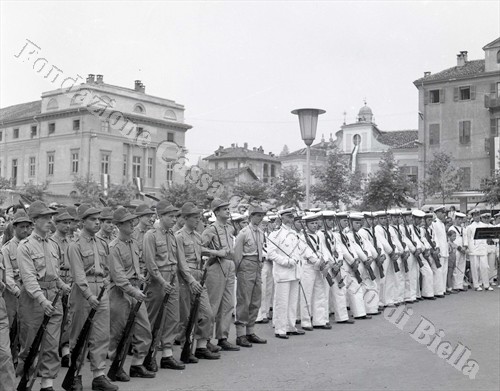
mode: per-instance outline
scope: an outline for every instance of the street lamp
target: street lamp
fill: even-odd
[[[306,145],[306,164],[307,168],[306,173],[306,208],[310,208],[310,187],[311,183],[310,166],[310,147],[314,140],[316,135],[318,116],[325,113],[326,111],[321,109],[307,108],[303,108],[291,111],[292,114],[298,115],[299,119],[300,129],[302,138]]]

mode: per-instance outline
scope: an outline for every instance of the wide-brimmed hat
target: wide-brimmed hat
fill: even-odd
[[[74,220],[74,217],[70,214],[68,212],[65,208],[63,209],[58,210],[58,214],[54,216],[54,220],[55,222],[59,222],[69,220]]]
[[[211,210],[215,212],[218,209],[222,207],[229,206],[230,204],[230,203],[219,198],[215,198],[211,203]]]
[[[254,214],[263,214],[263,216],[266,212],[261,208],[263,207],[257,206],[251,206],[249,210],[249,214],[250,216]]]
[[[96,215],[100,214],[101,210],[92,206],[88,204],[82,204],[78,207],[77,211],[78,217],[81,221],[82,220],[92,215]]]
[[[113,209],[110,207],[105,207],[101,210],[99,218],[101,220],[112,220],[113,218]]]
[[[55,211],[47,207],[46,204],[41,201],[34,201],[30,206],[28,210],[28,215],[30,219],[32,219],[41,216],[48,216],[52,215],[57,214],[57,211]]]
[[[141,217],[147,215],[151,215],[155,213],[155,212],[148,207],[149,206],[145,204],[141,204],[137,206],[134,212],[135,215],[139,217]]]
[[[129,210],[124,207],[118,207],[114,212],[112,215],[112,219],[113,223],[123,223],[134,219],[138,217],[134,214],[132,214]]]
[[[180,209],[176,207],[171,204],[166,200],[161,200],[156,206],[156,208],[158,215],[161,215],[172,212],[178,212],[179,210]]]
[[[18,210],[17,210],[13,217],[13,222],[12,220],[13,225],[25,222],[32,223],[32,222],[29,218],[27,213],[24,210],[20,209]]]
[[[180,211],[183,216],[198,214],[202,212],[203,211],[199,209],[191,202],[185,202],[187,203],[183,204]]]

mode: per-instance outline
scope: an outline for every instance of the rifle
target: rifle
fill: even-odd
[[[349,253],[354,259],[353,265],[350,265],[351,268],[358,283],[362,283],[362,279],[358,267],[353,267],[354,264],[355,266],[356,260],[357,258],[352,254],[349,248],[349,244],[345,242],[343,238],[342,240],[346,248]],[[342,239],[343,237],[342,228],[340,224],[340,222],[338,222],[339,229],[341,237]],[[352,228],[350,220],[348,218],[348,223],[351,230],[352,232]],[[347,241],[349,240],[347,237]]]
[[[131,342],[133,333],[132,334],[132,329],[134,325],[136,315],[142,305],[142,301],[137,301],[133,307],[131,304],[131,310],[128,317],[127,321],[117,348],[115,357],[109,370],[107,375],[112,381],[116,381],[117,375],[122,369],[129,350],[129,346]]]
[[[375,230],[375,225],[373,219],[373,213],[372,216],[372,224],[371,228],[373,240],[374,242],[374,246],[377,252],[377,257],[375,260],[376,263],[378,268],[380,277],[381,279],[385,277],[383,266],[383,259],[381,258],[382,254],[381,255],[381,250],[378,246]]]
[[[437,251],[435,242],[432,239],[428,230],[428,228],[426,225],[425,231],[427,239],[432,248],[430,252],[432,257],[433,258],[436,265],[436,268],[441,268],[442,266],[439,259],[438,251]]]
[[[309,236],[307,232],[305,224],[303,220],[300,220],[300,221],[305,239],[307,244],[311,249],[314,253],[317,258],[321,260],[320,271],[323,271],[325,266],[325,262],[323,258],[324,257],[320,257],[317,251],[314,247],[310,240]],[[330,286],[333,286],[334,282],[331,275],[327,272],[325,278]]]
[[[192,349],[192,332],[197,321],[198,314],[201,297],[202,292],[196,294],[192,305],[188,321],[185,332],[185,343],[184,343],[180,358],[184,362],[188,362]],[[214,257],[209,260],[204,268],[202,277],[199,284],[203,287],[205,283],[207,275],[208,267],[211,266],[211,260],[218,257]]]
[[[9,331],[10,349],[15,358],[14,352],[17,351],[18,347],[19,336],[18,333],[18,314],[16,311],[16,313]]]
[[[28,384],[32,375],[36,377],[36,373],[34,373],[30,370],[34,362],[38,355],[40,346],[42,345],[42,341],[48,324],[50,320],[51,316],[45,314],[41,324],[33,341],[31,345],[27,356],[24,362],[24,366],[22,375],[16,391],[28,391],[31,389],[31,385]],[[61,291],[58,290],[52,302],[52,306],[55,306],[60,295]],[[37,359],[40,361],[40,358]]]
[[[152,331],[152,341],[149,347],[148,352],[143,362],[144,366],[148,367],[152,364],[156,357],[156,353],[160,340],[165,322],[166,314],[167,313],[166,309],[170,294],[166,293],[163,298],[162,305],[156,318]],[[176,274],[173,273],[170,280],[170,284],[173,285],[175,278]]]
[[[324,228],[325,242],[328,250],[336,262],[338,258],[338,253],[333,249],[332,248],[328,231],[328,227],[326,223],[326,219],[323,215],[322,218]],[[336,280],[339,287],[340,288],[344,287],[345,285],[342,275],[341,276],[340,266],[338,266],[338,269],[333,271],[333,276],[335,279],[338,275],[338,277]]]
[[[393,263],[393,265],[395,273],[399,272],[400,270],[397,261],[398,256],[394,257],[395,253],[395,247],[392,242],[391,235],[389,231],[389,223],[387,220],[387,227],[386,234],[387,232],[388,241],[393,251],[391,254],[390,259]],[[383,229],[385,229],[384,226]]]
[[[403,223],[405,228],[406,234],[408,238],[411,242],[415,248],[417,248],[417,244],[415,243],[411,237],[411,233],[409,229],[406,221],[404,216],[401,214],[402,220],[403,218]],[[414,258],[416,258],[420,268],[424,266],[424,264],[421,258],[421,254],[417,254],[419,255]],[[416,253],[418,250],[420,249],[416,249]]]
[[[79,334],[71,354],[71,364],[62,383],[62,387],[67,391],[73,390],[72,389],[76,378],[79,374],[82,366],[85,360],[85,355],[81,353],[85,351],[90,334],[93,319],[97,311],[97,309],[92,308]],[[97,299],[100,302],[107,287],[102,286]],[[80,356],[81,360],[79,361]]]

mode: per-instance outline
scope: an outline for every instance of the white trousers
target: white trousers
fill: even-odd
[[[329,289],[330,297],[330,312],[335,312],[335,320],[336,322],[348,320],[349,316],[347,308],[346,286],[340,289],[336,281],[335,284]]]
[[[442,287],[444,293],[447,289],[447,285],[448,267],[448,257],[440,257],[440,259],[442,266],[441,270],[442,282]]]
[[[424,297],[434,297],[434,276],[433,271],[428,261],[425,258],[423,261],[423,265],[420,269],[421,279],[422,277],[421,296]]]
[[[258,315],[257,322],[269,317],[269,308],[273,306],[273,294],[274,284],[272,272],[273,262],[265,260],[261,271],[262,289],[261,300],[261,304]]]
[[[489,271],[488,260],[487,255],[470,255],[470,265],[473,283],[473,288],[479,288],[482,283],[485,288],[489,288]]]
[[[453,289],[463,289],[464,285],[464,279],[466,264],[466,259],[465,254],[461,253],[460,251],[456,250],[456,262],[455,267],[453,271]]]
[[[273,309],[273,323],[275,327],[275,334],[285,334],[288,332],[296,331],[295,323],[297,314],[297,304],[299,289],[299,283],[298,279],[293,281],[285,282],[275,282],[275,293]]]
[[[302,289],[299,287],[301,327],[321,326],[325,325],[329,320],[329,316],[327,306],[327,298],[325,294],[325,284],[328,285],[325,279],[319,270],[315,270],[313,265],[309,264],[304,264],[301,279]],[[312,324],[309,316],[309,312],[312,317]]]
[[[377,280],[372,280],[368,271],[364,264],[360,264],[359,268],[361,276],[363,280],[362,284],[363,296],[365,309],[367,314],[373,314],[378,312],[379,298],[379,289],[377,284]],[[375,267],[376,268],[375,261],[370,265],[376,277]]]
[[[364,303],[363,290],[361,286],[357,281],[353,275],[349,267],[344,264],[342,267],[346,292],[347,299],[352,313],[354,317],[366,316],[366,311]]]
[[[396,303],[401,303],[404,299],[404,272],[402,262],[400,256],[397,261],[400,271],[396,273],[394,267],[394,262],[388,258],[387,265],[387,269],[383,271],[385,271],[385,286],[384,295],[385,293],[384,302],[385,305],[392,305]]]
[[[444,295],[445,287],[447,285],[443,285],[443,278],[442,276],[444,267],[437,268],[434,260],[432,256],[429,256],[431,267],[433,274],[433,281],[434,295]],[[438,257],[441,263],[442,266],[443,264],[442,257]]]
[[[407,260],[409,271],[404,274],[404,301],[412,301],[416,300],[417,292],[417,287],[419,275],[419,268],[418,263],[414,255],[411,253]]]
[[[495,277],[497,276],[496,256],[496,252],[488,252],[488,258],[489,274],[489,278],[490,280]]]

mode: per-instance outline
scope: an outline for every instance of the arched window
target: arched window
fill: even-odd
[[[272,178],[276,177],[276,168],[274,164],[272,164],[271,167],[271,177],[274,177]]]
[[[263,167],[263,175],[264,177],[268,177],[269,176],[268,169],[268,164],[264,164]]]
[[[498,50],[497,53],[497,63],[500,63],[500,50]]]
[[[361,142],[361,136],[358,134],[357,134],[353,136],[353,144],[356,146],[360,144]]]
[[[146,111],[143,105],[141,104],[136,104],[133,111],[136,113],[143,114],[147,113],[146,112]]]
[[[48,102],[47,109],[48,110],[54,110],[59,108],[58,103],[58,101],[54,98],[53,98]]]
[[[71,100],[70,106],[71,105],[81,105],[84,98],[84,96],[82,94],[78,93],[76,93]]]
[[[167,109],[164,114],[164,118],[174,120],[178,119],[174,111],[169,109]]]

